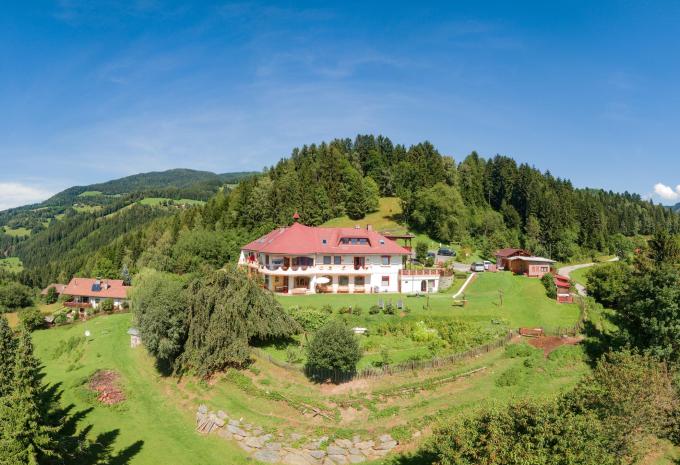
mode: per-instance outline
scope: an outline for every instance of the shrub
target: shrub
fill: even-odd
[[[5,283],[0,283],[0,307],[6,307],[10,309],[16,309],[29,307],[33,304],[32,293],[30,288],[19,283],[15,282],[9,282]]]
[[[361,357],[361,351],[357,340],[351,329],[342,322],[337,320],[333,320],[320,329],[315,335],[307,348],[307,367],[310,372],[320,369],[350,373],[355,372],[357,363]]]
[[[36,308],[32,307],[21,311],[19,314],[19,317],[23,325],[30,331],[37,329],[43,326],[45,322],[44,317],[40,311]]]
[[[48,288],[47,293],[45,297],[45,302],[48,304],[52,304],[56,302],[57,302],[59,296],[54,286],[52,286]]]
[[[384,314],[389,315],[394,315],[395,313],[395,308],[391,303],[387,303],[389,304],[386,304],[383,310]]]
[[[108,298],[102,301],[100,306],[102,311],[109,313],[113,312],[114,308],[114,303],[112,299]]]
[[[288,314],[306,331],[313,332],[325,325],[331,318],[331,314],[324,310],[320,310],[314,307],[302,307],[294,306],[287,310]]]
[[[377,305],[374,305],[369,308],[369,314],[372,315],[379,314],[381,311],[381,307]]]
[[[511,344],[505,347],[505,355],[510,358],[520,358],[533,356],[541,351],[533,347],[526,343],[521,343],[517,344]]]
[[[500,375],[496,381],[495,384],[500,387],[506,387],[518,385],[525,377],[525,371],[520,367],[511,367]]]
[[[411,335],[411,339],[416,342],[428,342],[437,339],[439,339],[439,335],[436,329],[427,327],[424,321],[418,321],[413,328]]]
[[[322,311],[328,314],[332,314],[333,312],[333,308],[330,304],[326,304],[321,307],[321,309]]]
[[[546,290],[546,293],[549,298],[553,299],[557,298],[557,287],[554,281],[553,274],[547,273],[542,276],[541,281],[544,286]]]
[[[289,363],[294,364],[302,362],[304,356],[302,348],[298,345],[292,345],[286,348],[286,361]]]

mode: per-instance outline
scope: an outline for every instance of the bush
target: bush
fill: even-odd
[[[56,302],[57,302],[59,296],[54,286],[52,286],[48,288],[47,293],[45,297],[45,303],[48,304],[52,304]]]
[[[114,303],[112,299],[108,298],[102,301],[100,306],[102,311],[103,311],[107,313],[112,313],[114,309]]]
[[[361,351],[357,340],[351,329],[346,326],[343,322],[337,320],[333,320],[323,327],[317,332],[307,348],[307,367],[310,372],[320,369],[349,373],[356,371],[356,366],[361,356]]]
[[[9,282],[5,283],[0,283],[0,307],[6,307],[9,309],[16,309],[28,307],[33,304],[32,293],[30,288],[19,283],[15,282]]]
[[[304,356],[302,348],[298,345],[292,345],[286,348],[286,362],[293,364],[299,363],[303,360]]]
[[[547,296],[552,299],[557,299],[557,287],[554,281],[553,275],[549,273],[545,273],[541,279],[541,281],[545,288]]]
[[[541,353],[540,349],[535,348],[526,343],[521,343],[517,344],[511,344],[505,347],[505,355],[510,358],[520,358],[534,356]]]
[[[384,314],[389,315],[394,315],[395,313],[395,308],[391,303],[387,303],[389,304],[386,304],[383,310]]]
[[[23,310],[19,313],[19,317],[23,325],[30,331],[32,331],[41,327],[45,324],[44,317],[38,309],[33,307]]]
[[[369,314],[372,315],[379,314],[381,311],[382,310],[380,306],[376,305],[374,305],[369,308]]]
[[[427,342],[435,340],[440,338],[440,337],[436,329],[427,327],[424,321],[418,321],[413,328],[411,335],[411,339],[416,342]]]
[[[287,312],[306,332],[314,332],[326,324],[331,318],[331,314],[322,309],[320,310],[314,307],[301,307],[295,306],[287,309]]]

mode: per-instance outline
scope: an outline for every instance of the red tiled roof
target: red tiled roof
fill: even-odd
[[[286,255],[327,253],[364,255],[369,254],[390,254],[409,255],[410,251],[391,240],[374,231],[364,229],[311,227],[294,222],[291,226],[277,229],[258,239],[242,247],[243,250]],[[369,244],[340,244],[341,238],[366,238]]]
[[[520,254],[523,255],[528,256],[531,254],[525,250],[516,248],[505,248],[497,251],[496,250],[495,256],[505,258],[510,257],[516,254]]]
[[[46,296],[50,288],[53,287],[56,289],[57,294],[62,294],[64,289],[65,289],[66,285],[64,284],[52,283],[54,284],[51,284],[41,291],[40,295]]]
[[[114,280],[108,279],[100,280],[88,278],[73,278],[63,291],[63,294],[73,296],[98,297],[102,298],[123,299],[127,298],[127,293],[131,286],[125,286],[122,280]],[[99,281],[102,290],[93,290],[94,285]]]

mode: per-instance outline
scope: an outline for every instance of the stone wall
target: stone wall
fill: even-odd
[[[397,446],[397,442],[388,434],[372,439],[365,439],[355,436],[351,439],[336,439],[331,442],[327,436],[309,439],[302,435],[294,432],[286,434],[282,433],[271,434],[258,427],[240,420],[230,418],[224,411],[212,412],[204,405],[200,405],[196,414],[197,430],[204,434],[215,434],[226,439],[233,440],[254,459],[267,463],[278,463],[288,465],[342,465],[359,463],[384,457]]]

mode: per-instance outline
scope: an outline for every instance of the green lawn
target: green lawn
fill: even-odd
[[[190,199],[180,199],[178,200],[174,199],[166,198],[148,197],[150,198],[145,198],[137,202],[142,205],[154,206],[158,206],[166,202],[169,202],[174,205],[202,205],[206,202],[203,201]]]
[[[594,267],[589,267],[587,268],[583,268],[575,270],[570,273],[570,279],[576,282],[585,286],[587,285],[587,279],[586,274]]]
[[[503,328],[514,329],[525,326],[539,326],[548,329],[573,326],[577,321],[579,310],[575,304],[559,304],[545,295],[545,289],[539,280],[505,273],[483,273],[466,289],[465,296],[468,301],[466,307],[454,306],[451,293],[432,294],[426,297],[413,297],[397,294],[321,294],[302,296],[278,296],[279,300],[284,307],[298,306],[319,308],[329,305],[336,310],[342,307],[362,308],[360,316],[334,313],[334,317],[344,319],[350,327],[365,327],[369,329],[369,335],[360,338],[364,351],[358,368],[367,367],[381,359],[381,350],[387,350],[393,364],[403,362],[413,357],[432,358],[427,342],[415,342],[397,331],[383,336],[379,330],[387,325],[397,325],[422,321],[456,320],[470,326],[469,333],[489,335],[482,340],[491,341],[503,332]],[[380,300],[396,305],[401,299],[410,312],[399,315],[369,314],[368,309]],[[265,350],[273,357],[280,360],[286,360],[287,345],[266,345]],[[444,355],[461,351],[460,347],[441,348],[437,355]],[[458,279],[453,287],[458,288],[462,285],[463,279]],[[500,305],[499,290],[503,292],[503,306]],[[466,347],[477,345],[472,338]]]
[[[29,229],[25,228],[17,228],[15,229],[4,226],[4,233],[11,236],[18,237],[23,237],[28,236],[32,233]]]
[[[129,465],[155,465],[162,464],[185,465],[229,463],[246,464],[245,456],[236,445],[213,436],[204,438],[195,432],[193,416],[197,405],[181,395],[180,391],[175,390],[176,380],[163,378],[157,374],[154,364],[143,348],[131,349],[129,345],[129,337],[126,333],[131,323],[131,314],[120,314],[96,318],[86,323],[35,332],[34,340],[37,353],[45,366],[45,382],[53,384],[58,383],[62,396],[62,405],[73,405],[73,412],[85,412],[79,427],[92,426],[91,437],[108,433],[115,437],[113,450],[124,450],[142,441],[141,450],[129,460]],[[114,407],[103,406],[93,399],[82,384],[98,369],[111,369],[119,372],[127,399],[122,405]],[[82,352],[78,349],[55,358],[54,351],[59,342],[70,337],[82,337],[86,328],[93,335],[83,346]]]
[[[103,195],[104,194],[100,191],[85,191],[78,195],[80,197],[95,197]]]
[[[18,257],[9,257],[0,259],[0,270],[9,272],[14,273],[20,273],[23,269],[23,265],[21,261]]]
[[[79,213],[93,213],[102,209],[103,207],[100,205],[81,205],[75,206],[74,204],[73,209]]]

